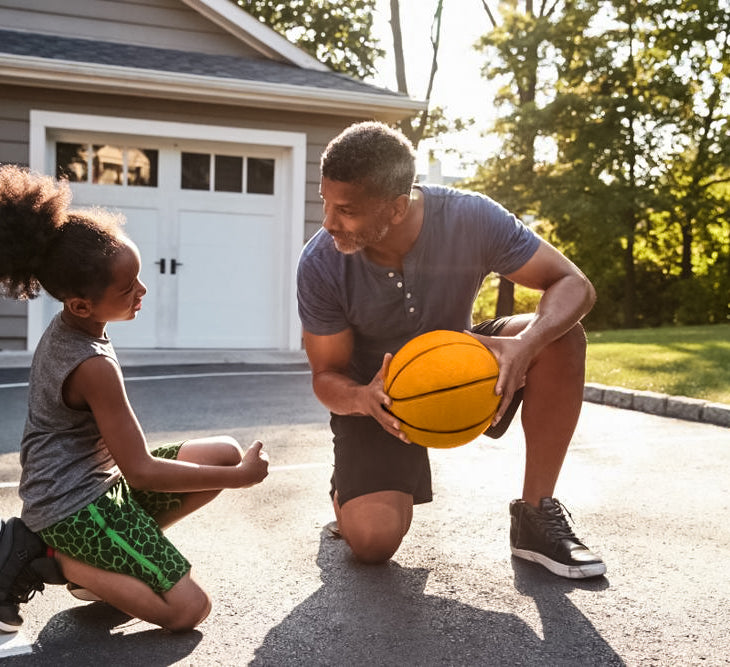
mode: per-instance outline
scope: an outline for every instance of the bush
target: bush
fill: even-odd
[[[495,318],[500,276],[490,275],[485,280],[475,300],[472,312],[472,321],[476,323]],[[534,312],[541,297],[541,292],[529,289],[519,285],[515,285],[513,314],[532,313]]]

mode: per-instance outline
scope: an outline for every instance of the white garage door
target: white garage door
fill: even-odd
[[[278,147],[217,142],[161,141],[116,135],[86,137],[78,132],[56,132],[53,140],[56,174],[70,178],[76,206],[104,206],[120,212],[127,218],[126,230],[143,255],[141,276],[149,290],[136,321],[110,324],[109,332],[117,347],[282,348],[289,346],[290,306],[287,296],[293,271],[284,194],[287,151]]]

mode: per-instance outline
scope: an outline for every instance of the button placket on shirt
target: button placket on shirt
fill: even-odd
[[[404,282],[404,278],[392,271],[388,272],[388,278],[394,281],[396,287],[404,292],[404,297],[406,302],[404,305],[406,312],[410,315],[415,314],[415,305],[413,305],[413,296],[411,292],[405,288]]]

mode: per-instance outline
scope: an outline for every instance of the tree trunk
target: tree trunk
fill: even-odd
[[[627,246],[624,252],[624,327],[629,328],[635,328],[637,324],[636,313],[636,283],[634,257],[635,233],[635,227],[634,212],[631,211],[627,223]]]
[[[514,310],[514,283],[513,283],[503,276],[500,276],[498,291],[498,296],[497,300],[495,317],[500,317],[512,315]]]
[[[692,278],[693,274],[692,259],[692,253],[693,235],[691,219],[689,218],[690,222],[681,225],[682,241],[681,272],[681,278],[686,279]]]

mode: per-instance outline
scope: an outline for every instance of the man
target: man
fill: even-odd
[[[472,303],[484,278],[493,271],[543,293],[536,314],[497,319],[475,327],[472,334],[493,352],[501,365],[496,391],[503,399],[487,436],[500,437],[521,402],[527,461],[521,499],[510,502],[512,554],[541,564],[560,576],[579,578],[603,575],[606,565],[574,536],[559,501],[551,497],[582,406],[586,341],[580,322],[596,300],[592,285],[575,265],[488,197],[437,186],[413,186],[415,171],[414,149],[403,135],[379,123],[368,122],[352,125],[329,143],[322,156],[320,192],[324,210],[323,226],[303,249],[298,268],[298,301],[315,395],[331,411],[335,461],[331,493],[339,531],[359,560],[370,563],[386,562],[396,551],[410,526],[414,505],[432,500],[428,449],[409,442],[388,408],[390,401],[383,388],[383,378],[393,353],[415,336],[434,329],[464,330],[470,328]]]

